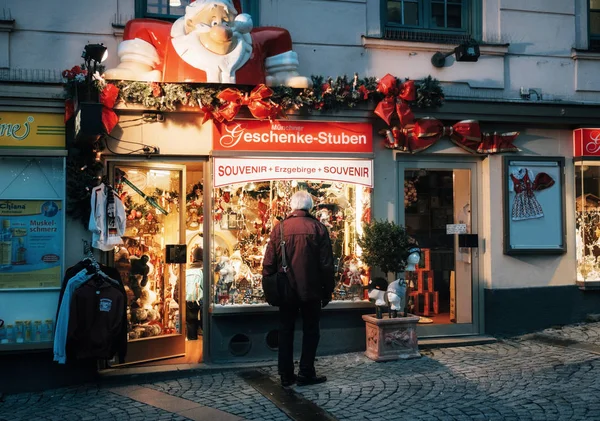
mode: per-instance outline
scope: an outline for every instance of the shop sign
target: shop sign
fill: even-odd
[[[600,128],[583,128],[574,130],[573,134],[574,148],[574,157],[589,156],[600,156]]]
[[[214,129],[213,150],[220,151],[248,151],[303,152],[352,153],[373,153],[372,125],[368,123],[347,123],[292,121],[283,120],[271,121],[247,120],[249,121],[236,121],[222,125]]]
[[[0,147],[19,148],[65,148],[65,127],[63,114],[38,113],[16,112],[0,112]]]
[[[0,200],[0,289],[60,287],[62,268],[63,210],[62,201],[54,200]]]
[[[255,181],[276,180],[317,180],[352,183],[372,187],[373,181],[372,160],[350,159],[276,159],[254,158],[250,159],[232,158],[214,158],[214,187],[220,187],[228,185]]]

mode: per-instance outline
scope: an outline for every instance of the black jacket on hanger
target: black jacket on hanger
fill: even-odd
[[[117,305],[122,309],[121,322],[121,327],[119,331],[115,333],[115,337],[111,347],[117,355],[120,363],[124,363],[127,351],[128,338],[127,329],[127,305],[126,294],[119,271],[112,267],[101,264],[99,264],[100,269],[109,277],[118,282],[118,285],[111,286],[122,293],[123,301]],[[66,269],[59,295],[56,320],[58,319],[58,310],[61,304],[66,287],[70,279],[82,270],[90,267],[91,263],[90,259],[85,259]],[[67,362],[72,358],[77,358],[75,351],[69,342],[69,335],[67,338]],[[72,305],[74,301],[75,293],[70,301]],[[72,313],[70,313],[69,330],[70,331],[71,317]],[[95,282],[93,278],[87,282]]]

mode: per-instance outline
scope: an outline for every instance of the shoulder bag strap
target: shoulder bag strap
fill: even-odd
[[[283,225],[284,221],[282,220],[279,225],[280,225],[281,239],[281,243],[280,241],[281,246],[282,264],[282,268],[284,273],[287,273],[288,269],[286,255],[285,248],[284,229]]]

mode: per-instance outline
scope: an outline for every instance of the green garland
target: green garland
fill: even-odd
[[[360,79],[356,73],[353,79],[349,79],[346,75],[327,79],[321,76],[312,76],[313,87],[308,89],[296,89],[280,86],[271,88],[274,93],[270,99],[285,111],[290,110],[324,111],[345,108],[352,108],[362,104],[381,100],[384,96],[377,91],[378,79],[371,77]],[[198,107],[205,106],[218,107],[221,103],[217,96],[221,91],[230,86],[209,84],[165,83],[139,81],[121,81],[114,84],[120,89],[119,99],[128,104],[139,104],[146,108],[161,111],[175,111],[178,106]],[[417,97],[414,105],[418,108],[430,108],[442,106],[444,99],[443,91],[438,81],[429,76],[425,79],[415,82],[417,89]],[[236,89],[249,93],[253,87],[236,85]],[[398,84],[403,81],[397,79]]]

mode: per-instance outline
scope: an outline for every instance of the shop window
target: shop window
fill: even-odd
[[[212,302],[214,306],[246,306],[266,303],[262,290],[262,261],[270,234],[277,221],[282,219],[290,212],[289,199],[298,189],[306,190],[312,195],[315,205],[311,213],[328,227],[334,254],[334,263],[337,267],[333,301],[368,301],[363,288],[368,282],[368,269],[360,259],[361,253],[356,241],[362,233],[362,224],[370,218],[370,188],[350,183],[307,180],[300,179],[260,181],[223,186],[215,189],[213,195],[213,207],[211,264],[214,277],[213,281]]]
[[[65,202],[64,197],[65,167],[64,158],[38,158],[0,157],[0,289],[22,289],[59,288],[61,284],[64,257],[63,252],[63,235]]]
[[[600,162],[590,162],[582,163],[575,163],[576,177],[576,245],[577,267],[577,281],[588,286],[596,285],[600,286],[600,242]]]
[[[590,49],[596,50],[600,50],[600,0],[589,0],[589,27]]]
[[[185,8],[190,4],[190,0],[136,0],[136,17],[142,17],[169,20],[173,21],[185,14]],[[242,11],[237,11],[251,14],[254,26],[258,26],[259,14],[259,0],[243,0],[240,2]]]
[[[478,28],[481,26],[481,0],[387,0],[384,5],[382,21],[385,27],[384,38],[412,41],[458,43],[471,39],[480,39]]]

